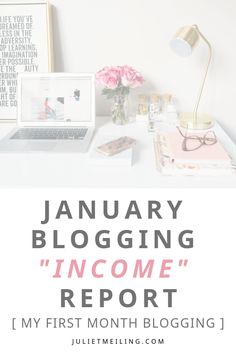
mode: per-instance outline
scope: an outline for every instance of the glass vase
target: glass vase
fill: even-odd
[[[113,97],[113,101],[111,109],[111,114],[112,120],[115,124],[119,125],[123,125],[127,124],[129,120],[128,117],[128,95],[116,95]]]

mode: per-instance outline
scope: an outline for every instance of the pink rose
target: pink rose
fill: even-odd
[[[120,89],[122,92],[122,88],[126,87],[127,89],[131,88],[135,88],[142,85],[144,81],[144,80],[141,74],[137,71],[131,67],[125,65],[123,66],[105,67],[96,74],[96,81],[107,89],[113,90]]]
[[[144,80],[141,74],[137,71],[131,67],[130,67],[126,65],[122,67],[122,71],[121,78],[122,85],[127,87],[134,88],[141,86],[143,84]]]
[[[96,74],[96,79],[98,83],[110,89],[116,89],[118,86],[120,82],[121,72],[121,67],[105,67]]]

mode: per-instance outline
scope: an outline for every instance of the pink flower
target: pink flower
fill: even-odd
[[[104,88],[101,94],[107,95],[108,99],[112,97],[116,94],[128,94],[131,88],[135,88],[143,84],[144,80],[141,74],[137,71],[131,67],[125,65],[123,66],[105,67],[96,74],[96,79],[97,83],[105,87]]]
[[[99,71],[96,75],[96,79],[98,83],[110,89],[116,89],[118,86],[120,82],[121,72],[121,67],[117,66],[118,67],[106,67]]]
[[[131,67],[130,67],[126,65],[122,67],[121,80],[122,85],[127,87],[134,88],[141,86],[143,84],[144,80],[141,74],[137,71]]]

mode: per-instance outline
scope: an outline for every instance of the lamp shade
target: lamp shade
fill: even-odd
[[[194,26],[186,26],[179,29],[174,37],[170,42],[170,46],[171,48],[177,55],[185,57],[191,55],[192,51],[197,43],[199,38],[199,34],[196,27]]]

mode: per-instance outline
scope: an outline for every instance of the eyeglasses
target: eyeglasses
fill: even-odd
[[[204,145],[210,146],[216,144],[217,142],[217,138],[214,132],[215,131],[207,131],[203,136],[193,135],[187,135],[187,130],[185,134],[184,134],[178,126],[177,129],[181,135],[184,139],[182,143],[182,147],[183,151],[193,151],[198,149]]]

